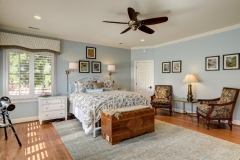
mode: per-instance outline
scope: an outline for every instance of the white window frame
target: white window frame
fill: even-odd
[[[3,94],[8,97],[15,102],[26,102],[37,101],[37,98],[39,95],[34,94],[34,55],[37,54],[50,55],[53,57],[52,62],[52,68],[53,66],[52,72],[51,87],[52,93],[56,93],[56,55],[52,53],[46,52],[31,52],[18,49],[4,49],[3,52],[3,59],[5,59],[5,61],[3,64],[3,77],[6,77],[4,78],[3,79]],[[29,53],[31,58],[30,57],[29,74],[30,72],[29,80],[30,84],[29,85],[30,89],[29,93],[31,94],[27,95],[19,96],[20,95],[15,96],[13,95],[9,95],[9,52],[18,52]]]

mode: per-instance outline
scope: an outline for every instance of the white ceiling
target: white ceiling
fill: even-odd
[[[234,25],[240,24],[240,0],[0,0],[0,29],[43,36],[63,39],[117,47],[122,48],[127,48],[159,45],[165,43],[199,34]],[[156,32],[150,35],[140,31],[141,30],[133,31],[131,30],[124,34],[119,34],[129,26],[126,24],[119,24],[105,23],[101,21],[109,21],[128,22],[129,18],[127,12],[127,7],[132,7],[141,14],[138,17],[139,20],[156,17],[166,16],[170,19],[165,23],[149,26]],[[41,20],[34,19],[35,15],[42,16]],[[31,27],[40,28],[40,30],[33,30],[28,28]],[[142,43],[140,39],[146,39]]]

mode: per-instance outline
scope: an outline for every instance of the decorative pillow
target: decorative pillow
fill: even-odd
[[[112,91],[114,89],[110,88],[103,88],[103,91]]]
[[[75,81],[74,86],[75,92],[79,92],[78,83],[76,82]]]
[[[78,91],[81,92],[85,92],[87,88],[88,89],[93,89],[94,88],[93,85],[92,81],[84,81],[82,82],[78,82]]]
[[[103,88],[103,82],[97,83],[99,82],[93,81],[92,83],[94,87],[94,89]]]
[[[113,82],[110,80],[104,80],[103,82],[104,84],[104,88],[112,88]]]
[[[103,88],[99,88],[101,89],[86,89],[86,92],[89,93],[103,92]]]

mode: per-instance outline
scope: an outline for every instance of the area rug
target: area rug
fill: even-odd
[[[236,144],[210,136],[161,121],[155,120],[155,132],[144,134],[140,136],[122,141],[121,143],[111,146],[107,141],[100,136],[94,138],[90,135],[86,136],[81,127],[81,123],[77,119],[67,121],[52,123],[69,152],[74,160],[127,160],[131,159],[154,160],[240,160],[240,145]]]

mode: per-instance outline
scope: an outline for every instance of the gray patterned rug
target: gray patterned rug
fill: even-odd
[[[226,141],[210,136],[174,125],[160,121],[155,120],[155,132],[153,133],[146,134],[133,138],[125,140],[118,144],[112,146],[104,139],[100,136],[93,138],[92,135],[86,136],[81,127],[81,123],[77,119],[73,120],[59,122],[53,123],[53,125],[60,136],[63,142],[74,160],[123,160],[135,159],[152,160],[240,160],[240,145],[239,145]]]

